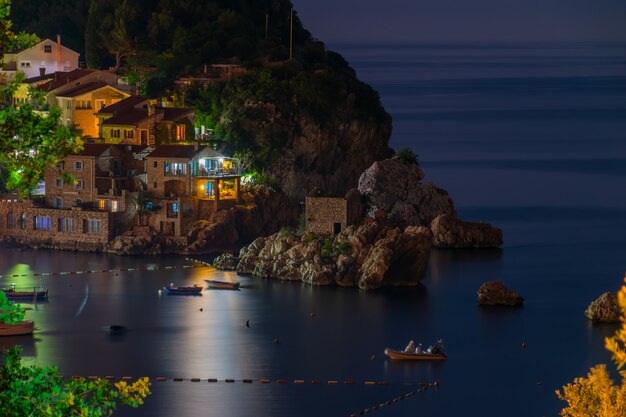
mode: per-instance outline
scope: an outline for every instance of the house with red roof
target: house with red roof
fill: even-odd
[[[195,113],[193,109],[189,108],[158,107],[153,100],[139,96],[130,96],[119,102],[101,109],[97,114],[100,126],[99,135],[105,142],[153,146],[158,146],[163,144],[192,142],[195,138],[194,119]]]

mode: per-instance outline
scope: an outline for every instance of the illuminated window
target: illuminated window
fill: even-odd
[[[35,216],[35,229],[38,230],[50,230],[50,226],[51,220],[50,222],[50,217],[46,216]]]
[[[170,176],[185,176],[187,173],[187,165],[186,163],[176,162],[166,162],[164,166],[164,171],[165,175]]]
[[[52,46],[50,45],[44,45],[44,52],[47,53],[51,53],[52,51]]]
[[[105,210],[107,207],[107,201],[109,200],[98,200],[98,209],[101,210]]]
[[[84,233],[96,234],[100,233],[101,227],[101,221],[98,219],[85,219],[83,225],[83,229]]]
[[[176,125],[176,140],[179,141],[184,141],[185,139],[185,125],[180,124],[182,125]]]
[[[115,200],[111,202],[111,211],[114,212],[118,212],[119,210],[119,202],[116,200]]]

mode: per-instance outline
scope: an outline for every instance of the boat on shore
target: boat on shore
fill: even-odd
[[[406,348],[403,350],[395,350],[387,347],[383,352],[390,358],[396,360],[405,360],[428,361],[439,361],[446,360],[447,356],[443,351],[443,344],[442,340],[438,340],[434,345],[423,351],[420,343],[415,349],[413,341],[410,341]]]
[[[17,300],[27,302],[31,300],[40,301],[47,300],[48,296],[48,290],[40,287],[20,287],[10,286],[12,287],[0,289],[2,291],[6,294],[7,298],[11,300]]]
[[[14,324],[0,323],[0,336],[15,336],[32,334],[34,331],[34,322],[30,320],[25,320]]]
[[[205,280],[207,283],[209,288],[219,289],[234,290],[239,290],[240,288],[240,283],[238,282],[230,282],[214,280],[207,280],[209,279]]]
[[[191,287],[178,287],[171,285],[168,287],[164,286],[162,291],[166,294],[173,295],[202,295],[201,292],[203,287],[195,285]]]

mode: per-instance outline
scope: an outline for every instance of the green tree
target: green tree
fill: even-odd
[[[52,166],[68,154],[79,151],[82,146],[82,142],[70,128],[59,125],[60,112],[58,108],[51,109],[47,115],[36,112],[31,104],[13,105],[12,98],[14,93],[23,79],[23,74],[19,73],[15,80],[0,79],[0,163],[6,176],[4,180],[5,186],[10,190],[14,190],[23,198],[29,196],[43,177],[47,167]],[[5,29],[3,41],[0,45],[0,56],[8,51],[18,39],[10,30],[12,24],[9,17],[10,9],[10,0],[0,0],[0,27]],[[34,96],[34,102],[42,98]],[[6,43],[6,39],[13,40]]]
[[[571,383],[563,387],[563,391],[557,390],[555,394],[562,400],[567,402],[568,406],[561,411],[561,417],[622,417],[626,415],[626,371],[621,369],[626,365],[626,285],[623,285],[618,294],[618,301],[621,311],[621,325],[614,335],[605,339],[606,349],[612,352],[612,356],[621,377],[621,384],[616,384],[611,378],[606,366],[602,364],[592,368],[586,377],[577,378]]]
[[[115,72],[121,70],[122,59],[126,58],[133,53],[133,40],[131,36],[129,27],[135,19],[137,15],[137,9],[131,4],[127,0],[123,0],[115,9],[113,13],[107,16],[105,21],[104,26],[110,28],[108,32],[101,34],[100,40],[105,47],[115,58]]]
[[[75,415],[85,417],[96,417],[109,416],[114,412],[118,405],[126,405],[135,408],[142,404],[145,397],[150,394],[150,382],[148,378],[141,378],[131,384],[124,381],[113,383],[105,379],[99,378],[92,380],[79,378],[64,382],[56,367],[23,366],[21,356],[21,348],[13,348],[4,352],[4,362],[0,370],[0,417],[28,417],[32,416],[53,417],[62,417]]]
[[[23,320],[25,316],[25,309],[21,305],[14,303],[10,300],[9,300],[4,291],[0,291],[0,324],[16,324]]]

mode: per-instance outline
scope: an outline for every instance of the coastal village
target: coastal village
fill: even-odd
[[[303,170],[292,160],[288,172],[274,173],[276,182],[290,189],[250,183],[245,162],[224,153],[212,136],[210,130],[196,122],[195,109],[183,106],[176,95],[183,95],[189,87],[229,83],[248,71],[242,65],[217,63],[204,66],[199,74],[179,76],[170,94],[156,99],[139,95],[138,87],[113,70],[79,69],[79,54],[62,45],[60,35],[55,41],[46,38],[32,47],[4,56],[2,73],[9,79],[17,79],[17,71],[25,74],[12,98],[15,107],[28,103],[43,116],[53,108],[61,109],[59,123],[80,132],[83,143],[82,151],[70,154],[46,169],[40,187],[26,200],[10,194],[0,201],[0,233],[4,240],[26,246],[121,254],[205,253],[228,252],[216,259],[215,266],[265,278],[299,280],[314,285],[337,285],[373,289],[383,286],[416,285],[425,273],[431,247],[498,247],[502,241],[502,232],[488,224],[459,221],[447,191],[422,182],[424,175],[413,152],[393,154],[388,147],[380,151],[382,158],[372,156],[366,142],[353,138],[354,157],[327,168],[326,178],[311,170]],[[306,147],[302,160],[314,158]]]
[[[175,106],[170,98],[150,99],[136,94],[136,88],[123,82],[113,71],[79,69],[79,54],[63,46],[59,35],[56,42],[46,38],[31,48],[5,56],[2,73],[10,79],[20,70],[26,76],[13,98],[14,105],[31,102],[31,88],[45,94],[44,106],[38,109],[44,115],[51,106],[58,106],[61,110],[61,122],[67,126],[73,126],[81,132],[85,147],[80,153],[69,155],[56,165],[47,169],[41,189],[32,198],[22,201],[10,196],[0,201],[0,233],[26,244],[85,250],[96,250],[124,231],[134,226],[151,228],[164,236],[184,241],[189,222],[209,217],[211,213],[234,206],[239,200],[242,173],[238,160],[220,153],[208,144],[206,128],[194,126],[194,109]],[[206,68],[200,76],[181,78],[175,85],[182,90],[192,83],[223,83],[244,70],[237,65],[214,65]]]

